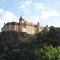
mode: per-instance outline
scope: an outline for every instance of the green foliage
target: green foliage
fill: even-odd
[[[44,44],[45,43],[49,45],[58,46],[60,45],[60,28],[51,26],[48,32],[46,29],[41,32],[37,34],[37,40],[36,38],[37,42],[39,42],[40,44]]]
[[[60,44],[60,28],[56,27],[52,27],[51,25],[49,32],[48,30],[47,39],[47,43],[52,45],[55,46],[59,46]]]
[[[19,33],[14,31],[2,32],[0,34],[0,60],[60,60],[60,28],[51,26],[48,32],[45,28],[42,32],[41,32],[37,34],[36,35],[31,37],[32,36],[28,35],[24,32],[19,32]]]
[[[39,48],[35,50],[35,53],[37,57],[37,60],[60,60],[60,47],[55,47],[55,48],[52,46],[47,46],[46,44],[41,48]]]

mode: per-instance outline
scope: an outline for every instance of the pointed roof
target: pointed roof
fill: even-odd
[[[20,16],[20,20],[22,20],[22,16]]]

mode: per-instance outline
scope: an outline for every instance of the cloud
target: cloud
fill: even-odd
[[[26,16],[24,16],[22,17],[26,20],[31,20]]]
[[[24,1],[19,3],[19,4],[21,6],[17,7],[25,13],[28,13],[29,8],[30,4],[31,6],[32,0],[26,0]]]
[[[35,3],[34,5],[36,6],[34,8],[37,10],[41,10],[45,9],[45,5],[42,3]]]
[[[25,9],[27,9],[25,4],[22,4],[22,5],[17,8],[24,10]]]
[[[30,22],[32,22],[36,24],[38,21],[39,23],[40,17],[41,16],[31,16],[28,18],[27,16],[23,16],[24,19]]]
[[[30,5],[32,2],[32,0],[27,0],[24,2],[22,2],[26,5]]]
[[[59,16],[59,13],[55,11],[51,10],[49,11],[43,11],[41,14],[41,18],[46,19],[53,16]]]
[[[40,16],[31,16],[31,21],[36,24],[38,21],[39,23],[40,17]]]
[[[1,7],[0,9],[0,13],[4,13],[3,9]]]
[[[4,11],[3,9],[4,13],[2,13],[2,17],[0,19],[0,25],[1,23],[0,28],[2,24],[3,27],[4,21],[5,23],[14,21],[18,22],[18,20],[16,16],[11,12],[9,11]]]
[[[24,4],[18,7],[19,9],[20,10],[24,12],[24,13],[28,13],[28,9],[26,5]]]
[[[17,21],[17,17],[11,12],[9,11],[5,11],[5,13],[3,15],[2,20],[7,23],[8,22]]]
[[[18,7],[18,8],[25,13],[28,13],[28,9],[26,5],[24,4]]]
[[[57,11],[53,10],[51,10],[47,8],[48,4],[46,5],[45,5],[42,3],[36,3],[35,2],[34,7],[37,12],[39,12],[39,14],[41,17],[39,18],[45,19],[55,16],[59,16],[59,13]]]
[[[25,17],[23,17],[31,22],[35,23],[35,25],[38,21],[39,23],[40,17],[41,16],[30,16],[29,18]]]

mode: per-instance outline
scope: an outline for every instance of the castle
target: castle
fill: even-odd
[[[19,20],[19,23],[15,22],[9,22],[5,24],[4,25],[1,30],[3,31],[7,31],[5,32],[10,31],[22,32],[26,32],[28,34],[35,34],[42,31],[44,28],[45,27],[41,26],[39,22],[36,24],[32,24],[34,23],[29,22],[22,18],[22,15]]]

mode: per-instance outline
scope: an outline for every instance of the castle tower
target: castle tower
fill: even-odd
[[[22,15],[19,20],[20,25],[21,27],[23,23],[24,25],[25,21],[22,17]]]
[[[19,24],[20,24],[19,30],[22,32],[26,32],[25,29],[25,25],[26,27],[25,21],[22,17],[22,15],[19,20]]]
[[[37,34],[39,31],[40,25],[39,21],[37,24]]]
[[[49,31],[49,27],[50,26],[46,25],[46,30]]]
[[[22,25],[22,15],[19,20],[20,26]]]

